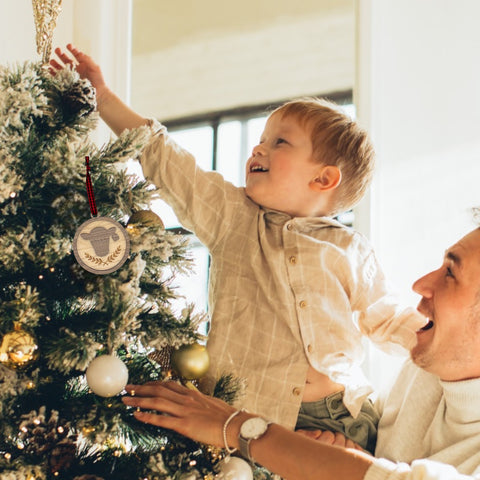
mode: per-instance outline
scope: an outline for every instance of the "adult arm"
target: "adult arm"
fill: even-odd
[[[61,63],[55,59],[50,60],[50,71],[54,74],[66,66],[74,67],[81,77],[88,79],[96,90],[97,102],[97,106],[100,116],[116,135],[120,135],[124,130],[137,128],[148,124],[148,120],[138,114],[125,104],[115,93],[110,90],[105,82],[101,69],[93,60],[90,56],[80,51],[70,44],[68,44],[66,49],[70,52],[70,56],[59,48],[54,49],[56,54]]]
[[[251,442],[250,447],[251,454],[257,463],[289,480],[329,479],[340,480],[362,480],[374,459],[369,455],[354,449],[347,449],[325,444],[273,424],[264,436]],[[134,385],[126,386],[129,392],[134,391],[134,396],[126,396],[122,398],[126,405],[159,412],[155,413],[140,411],[133,413],[138,420],[172,430],[200,442],[220,447],[224,447],[223,428],[225,421],[236,410],[222,401],[185,388],[173,382],[152,382],[142,386]],[[230,448],[238,448],[238,434],[242,423],[248,418],[255,416],[246,412],[241,412],[229,423],[226,433],[226,440]]]
[[[416,459],[410,464],[374,458],[360,451],[326,444],[289,430],[276,424],[272,424],[263,437],[250,443],[251,456],[259,463],[271,471],[289,480],[464,480],[480,480],[480,473],[463,474],[451,465],[427,459]],[[223,427],[228,418],[236,409],[220,400],[186,388],[173,382],[152,382],[144,385],[128,385],[126,390],[135,396],[123,396],[123,402],[129,406],[148,410],[134,412],[135,417],[143,422],[174,430],[181,434],[200,442],[224,448]],[[241,412],[231,420],[226,431],[226,442],[230,448],[238,448],[238,434],[242,423],[247,419],[256,415],[245,412]]]

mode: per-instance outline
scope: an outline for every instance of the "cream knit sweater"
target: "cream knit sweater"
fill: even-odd
[[[386,398],[377,402],[381,415],[376,452],[377,459],[367,472],[364,480],[457,480],[480,479],[480,379],[476,379],[456,382],[445,382],[417,367],[409,359],[402,369],[394,386]]]

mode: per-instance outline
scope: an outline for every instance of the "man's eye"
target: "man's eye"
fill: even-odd
[[[454,275],[451,268],[449,267],[447,267],[446,270],[446,276],[448,277],[450,277],[454,278]]]

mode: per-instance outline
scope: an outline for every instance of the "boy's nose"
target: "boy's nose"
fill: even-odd
[[[252,156],[261,155],[265,154],[264,153],[264,147],[260,144],[259,144],[255,146],[254,147],[252,151]]]

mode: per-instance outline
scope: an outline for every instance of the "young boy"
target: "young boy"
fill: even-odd
[[[415,333],[426,322],[414,309],[401,309],[389,293],[372,249],[364,237],[334,220],[332,216],[349,209],[361,199],[371,179],[375,154],[366,133],[333,104],[317,99],[296,100],[279,107],[269,117],[259,144],[253,150],[246,167],[246,188],[238,188],[227,182],[218,173],[201,171],[193,157],[170,139],[164,126],[140,116],[120,101],[106,86],[100,69],[91,58],[69,45],[79,73],[90,80],[97,91],[98,111],[115,133],[148,124],[157,131],[144,151],[140,162],[145,176],[160,188],[162,197],[171,205],[184,227],[194,232],[211,253],[209,296],[211,327],[207,341],[212,367],[205,383],[226,371],[247,380],[247,389],[241,405],[290,428],[332,430],[341,432],[364,448],[372,450],[375,438],[377,417],[367,398],[372,391],[360,368],[363,353],[362,334],[381,344],[399,344],[409,349],[415,342]],[[56,48],[59,59],[65,64],[72,64],[70,57]],[[56,61],[51,60],[52,72],[63,67]]]

